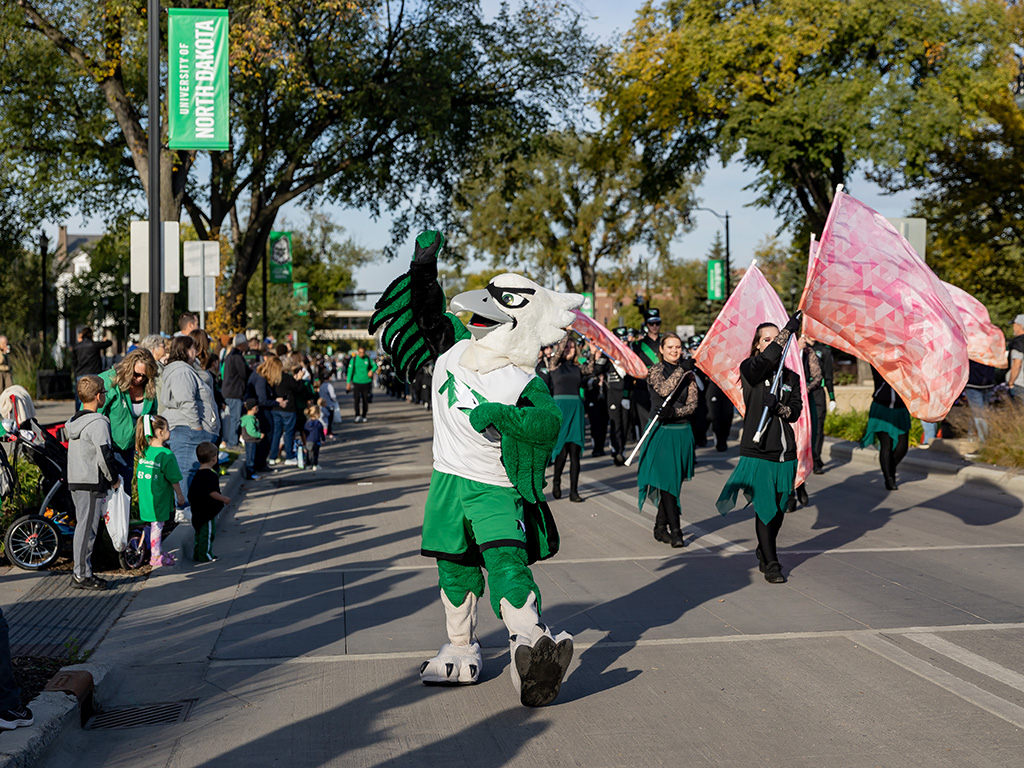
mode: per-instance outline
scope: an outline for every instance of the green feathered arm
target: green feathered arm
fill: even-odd
[[[534,377],[525,388],[516,406],[494,403],[484,403],[471,410],[470,423],[480,433],[492,426],[501,434],[502,461],[510,481],[527,502],[543,503],[544,472],[557,439],[562,419],[561,413],[543,381]]]
[[[469,332],[456,316],[445,311],[446,301],[437,277],[437,257],[444,244],[444,236],[438,231],[424,231],[416,239],[414,258],[409,271],[391,283],[377,302],[368,329],[372,335],[382,328],[381,342],[383,350],[392,358],[397,375],[406,381],[411,381],[422,366],[434,360],[458,341],[469,336]]]

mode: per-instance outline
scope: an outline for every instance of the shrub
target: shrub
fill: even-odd
[[[37,373],[41,364],[40,356],[30,347],[12,347],[10,355],[11,372],[14,383],[25,388],[34,401],[37,397]]]
[[[868,411],[846,410],[827,414],[824,429],[826,435],[856,442],[860,442],[864,435],[868,420]],[[924,435],[920,421],[914,417],[912,420],[908,443],[912,446],[919,445]]]
[[[1008,405],[989,409],[988,419],[989,435],[978,451],[979,458],[983,461],[1007,467],[1024,468],[1024,409]]]

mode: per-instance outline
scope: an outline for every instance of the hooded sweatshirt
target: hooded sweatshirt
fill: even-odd
[[[116,466],[110,423],[107,417],[91,411],[79,410],[66,424],[66,432],[69,438],[68,453],[68,486],[71,491],[81,490],[104,493],[109,490],[118,474]]]
[[[179,360],[168,364],[162,372],[163,386],[160,402],[162,416],[166,417],[170,429],[180,426],[186,426],[193,429],[202,428],[207,417],[201,391],[205,385],[192,365],[187,362]]]

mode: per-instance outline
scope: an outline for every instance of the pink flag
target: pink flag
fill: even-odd
[[[968,378],[967,340],[960,315],[942,282],[882,215],[837,189],[819,245],[812,248],[801,306],[805,313],[804,330],[809,336],[871,363],[904,400],[911,414],[927,422],[941,421],[961,393]]]
[[[645,379],[647,375],[647,368],[637,354],[603,325],[578,310],[573,310],[576,318],[571,327],[601,349],[604,354],[617,363],[631,376],[637,379]]]
[[[789,317],[781,300],[756,265],[752,265],[746,272],[714,322],[694,355],[696,365],[718,385],[743,415],[745,411],[739,365],[750,353],[757,326],[764,322],[771,322],[783,328]],[[806,383],[798,345],[795,338],[785,365],[800,377],[802,412],[794,426],[798,456],[797,485],[804,482],[812,470],[811,429]]]
[[[973,296],[957,286],[943,282],[944,286],[958,309],[965,328],[967,339],[967,353],[969,359],[979,363],[997,368],[1007,368],[1006,338],[1003,331],[992,323],[987,308]]]

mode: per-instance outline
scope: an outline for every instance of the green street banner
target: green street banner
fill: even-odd
[[[270,259],[268,267],[270,283],[292,283],[292,233],[272,231],[269,238],[269,255]]]
[[[710,300],[721,300],[725,298],[725,274],[722,260],[712,259],[708,261],[707,282],[707,298]]]
[[[298,316],[308,316],[308,305],[309,301],[308,294],[308,282],[293,282],[293,296],[296,301],[298,308]]]
[[[177,150],[227,150],[229,146],[229,130],[228,10],[172,9],[168,10],[169,60],[168,90],[169,96],[169,148]]]

